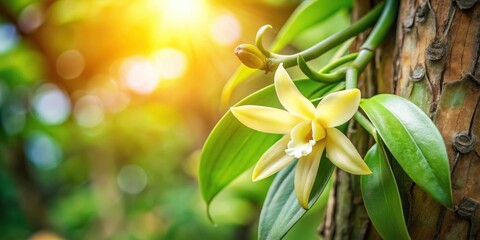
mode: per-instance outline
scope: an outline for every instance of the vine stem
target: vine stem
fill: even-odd
[[[388,32],[388,31],[395,21],[398,9],[399,0],[386,0],[385,6],[379,19],[378,22],[372,30],[366,40],[361,47],[357,57],[351,64],[347,70],[346,79],[346,88],[356,88],[358,79],[359,72],[362,72],[371,60],[373,58],[375,49],[379,46],[384,39]]]
[[[359,71],[357,68],[349,66],[346,71],[346,77],[345,75],[346,81],[346,89],[348,89],[357,88],[357,84],[358,80]]]
[[[290,55],[284,55],[272,54],[272,58],[269,57],[270,65],[277,65],[283,63],[285,68],[291,67],[297,65],[297,59],[299,55],[303,57],[306,61],[311,60],[323,54],[329,50],[340,44],[364,31],[376,23],[381,14],[385,4],[382,2],[376,6],[368,13],[359,20],[346,29],[337,33],[318,43],[310,48],[298,53]]]
[[[356,59],[358,55],[358,53],[352,53],[350,54],[333,61],[322,68],[319,72],[322,73],[327,73],[339,67],[344,64],[348,63]]]
[[[367,117],[366,117],[361,113],[357,111],[354,116],[354,118],[356,121],[358,123],[374,138],[377,143],[378,141],[377,131],[376,129],[373,125],[368,119]]]

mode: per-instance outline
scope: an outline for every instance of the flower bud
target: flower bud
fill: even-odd
[[[255,69],[259,69],[263,68],[266,64],[266,58],[264,54],[256,47],[254,45],[248,44],[242,44],[238,46],[237,46],[234,52],[241,62],[248,67]]]

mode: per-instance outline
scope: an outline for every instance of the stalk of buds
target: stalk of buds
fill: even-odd
[[[240,60],[243,64],[250,68],[257,69],[262,69],[266,67],[267,61],[266,57],[256,46],[249,44],[241,44],[235,48],[234,52],[235,54]]]

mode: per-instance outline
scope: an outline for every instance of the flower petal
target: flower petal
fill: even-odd
[[[296,115],[310,120],[315,117],[315,108],[311,102],[306,98],[302,95],[295,85],[285,69],[284,70],[283,64],[280,64],[276,71],[274,78],[274,82],[277,95],[279,100],[286,110]]]
[[[368,167],[363,160],[356,149],[351,142],[342,132],[335,128],[327,128],[326,150],[327,156],[331,162],[335,164],[338,167],[345,171],[353,174],[366,175],[372,173]]]
[[[293,142],[302,143],[308,142],[308,140],[311,140],[311,122],[309,121],[303,121],[298,124],[292,129],[291,130],[291,138]]]
[[[310,194],[314,184],[319,166],[321,157],[323,152],[325,148],[325,141],[320,141],[314,148],[313,152],[306,156],[299,159],[296,168],[294,183],[295,188],[295,192],[300,205],[304,208],[308,210],[308,205]]]
[[[254,169],[252,177],[252,181],[257,181],[268,177],[276,173],[286,166],[292,161],[294,160],[294,157],[286,154],[285,151],[288,142],[290,138],[287,134],[265,152],[257,163]]]
[[[323,123],[324,127],[328,128],[332,128],[340,125],[346,122],[351,119],[356,112],[359,106],[361,94],[359,89],[349,89],[347,90],[339,91],[328,95],[324,98],[321,101],[317,106],[316,113],[316,117]]]
[[[288,134],[295,125],[302,121],[302,119],[284,110],[273,108],[261,106],[247,105],[243,106],[229,108],[233,114],[241,123],[250,128],[263,132],[279,134]]]
[[[314,120],[313,122],[312,120],[312,136],[315,141],[318,141],[322,139],[326,136],[326,132],[325,128],[318,120]]]

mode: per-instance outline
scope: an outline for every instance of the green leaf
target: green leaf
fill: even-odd
[[[361,190],[364,203],[369,217],[375,228],[383,239],[410,239],[404,218],[401,200],[397,184],[386,154],[383,149],[375,144],[368,152],[365,157],[365,161],[373,174],[361,176]]]
[[[199,169],[199,182],[203,198],[209,204],[215,195],[243,172],[253,166],[267,149],[281,137],[280,135],[269,134],[256,131],[247,127],[242,124],[228,111],[213,129],[203,147]],[[318,98],[329,92],[336,91],[344,88],[344,83],[329,85],[322,84],[309,80],[300,80],[295,83],[304,96],[310,99]],[[273,84],[249,96],[236,105],[260,105],[281,108],[281,105],[278,101]]]
[[[223,108],[229,105],[229,102],[231,98],[231,96],[234,90],[239,84],[243,82],[249,77],[253,75],[254,73],[259,72],[261,72],[256,69],[253,69],[249,68],[244,65],[240,65],[235,72],[229,79],[225,85],[222,91],[221,96],[221,104],[222,108]]]
[[[299,205],[294,189],[294,181],[295,167],[297,162],[295,161],[276,175],[275,179],[270,187],[260,215],[258,238],[261,239],[281,239],[301,218],[307,211]],[[321,160],[320,165],[309,202],[309,208],[313,205],[321,195],[327,186],[330,178],[334,169],[334,165],[324,155]]]
[[[305,1],[295,10],[279,32],[271,48],[274,53],[282,49],[300,34],[307,29],[328,18],[343,8],[349,7],[353,4],[351,0],[338,0],[334,1],[328,0],[318,0],[314,1]]]
[[[360,105],[378,131],[379,134],[394,157],[412,180],[441,204],[450,209],[453,207],[449,164],[445,144],[440,133],[428,116],[412,103],[405,99],[395,95],[385,94],[381,94],[366,100],[362,100]]]

